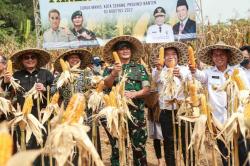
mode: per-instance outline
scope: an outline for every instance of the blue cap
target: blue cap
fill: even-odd
[[[95,66],[103,65],[101,64],[105,62],[101,60],[100,57],[96,56],[95,55],[92,59],[92,64],[97,65]]]

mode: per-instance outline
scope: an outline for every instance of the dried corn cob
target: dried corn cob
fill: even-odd
[[[207,115],[208,111],[207,109],[207,105],[206,96],[203,94],[202,94],[200,99],[201,101],[201,113]]]
[[[13,145],[13,141],[11,136],[8,131],[7,127],[2,127],[1,125],[0,136],[0,164],[1,166],[5,166],[10,157],[11,157],[12,153]]]
[[[73,110],[74,112],[74,114],[71,120],[71,123],[75,123],[79,122],[79,121],[81,117],[84,113],[84,111],[86,107],[86,103],[84,95],[80,94],[78,94],[77,101],[77,105],[75,110]]]
[[[60,64],[63,71],[67,71],[69,69],[67,64],[61,57],[60,60]]]
[[[160,47],[159,54],[159,56],[160,62],[159,62],[162,67],[164,64],[164,47]]]
[[[104,97],[103,98],[106,106],[111,106],[110,98],[109,95],[104,95]]]
[[[57,104],[60,96],[59,93],[60,92],[56,92],[52,97],[51,100],[51,104]]]
[[[145,33],[147,29],[147,26],[149,22],[150,18],[150,14],[147,12],[145,12],[138,20],[133,29],[133,33],[132,36],[134,36],[140,39],[143,38]]]
[[[116,107],[117,107],[116,98],[113,90],[112,90],[109,95],[110,99],[110,102],[111,106]]]
[[[188,48],[189,62],[193,68],[194,66],[195,68],[196,62],[195,64],[195,59],[193,49],[190,45]]]
[[[25,100],[22,110],[22,113],[25,115],[29,114],[31,112],[33,105],[33,100],[32,95],[30,95],[26,97]]]
[[[113,52],[113,58],[114,56],[115,63],[121,63],[120,59],[116,51]]]
[[[193,105],[194,106],[198,106],[198,102],[197,89],[195,84],[193,83],[192,82],[189,86],[189,88],[190,100]]]
[[[7,72],[9,72],[12,76],[13,72],[12,61],[10,60],[8,60],[7,63]]]
[[[246,105],[244,109],[244,121],[247,127],[250,129],[250,103],[246,104]]]
[[[234,69],[234,70],[231,77],[232,77],[232,78],[236,83],[239,90],[245,90],[246,88],[245,84],[244,83],[240,77],[239,74],[239,69]]]

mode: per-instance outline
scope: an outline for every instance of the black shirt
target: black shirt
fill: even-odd
[[[24,92],[18,92],[16,93],[17,99],[17,103],[22,107],[24,103],[24,99],[23,95],[31,89],[35,83],[42,83],[44,86],[46,88],[52,84],[54,79],[53,75],[47,70],[45,69],[37,69],[31,73],[25,70],[21,70],[14,73],[13,76],[17,81],[24,89]],[[32,113],[34,116],[38,117],[37,109],[37,102],[35,99],[33,102]],[[14,89],[8,84],[7,84],[2,83],[2,88],[5,90],[10,91]],[[43,103],[40,104],[42,109],[43,108],[46,107],[46,99],[43,99]],[[44,92],[44,96],[46,97],[46,92]]]

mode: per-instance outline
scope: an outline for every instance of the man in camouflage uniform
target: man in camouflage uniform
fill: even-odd
[[[150,85],[148,76],[144,67],[136,62],[137,62],[142,54],[143,47],[139,40],[135,38],[128,36],[121,36],[111,40],[105,45],[104,50],[104,59],[111,64],[113,64],[113,68],[106,68],[103,75],[106,76],[104,81],[106,87],[110,88],[114,85],[118,83],[118,77],[119,73],[123,74],[126,73],[128,79],[125,85],[125,96],[133,101],[137,108],[130,106],[129,105],[129,109],[133,117],[133,124],[130,120],[128,123],[129,133],[132,145],[134,164],[136,166],[147,165],[145,146],[147,137],[146,125],[144,117],[144,101],[143,96],[148,95]],[[119,152],[117,139],[113,138],[107,131],[112,147],[112,153],[111,160],[112,166],[119,166]],[[112,51],[117,51],[118,54],[121,61],[121,63],[114,63],[114,60],[112,58]]]

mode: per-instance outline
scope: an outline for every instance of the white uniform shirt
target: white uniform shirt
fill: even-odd
[[[179,96],[178,97],[176,93],[174,96],[167,95],[167,94],[164,96],[159,96],[159,101],[160,109],[165,109],[169,110],[176,109],[176,105],[174,105],[173,109],[171,104],[167,104],[167,100],[171,100],[175,98],[179,100],[183,100],[184,99],[184,95],[183,92],[179,94]],[[152,71],[152,76],[153,80],[155,80],[157,84],[157,88],[158,92],[161,92],[163,88],[163,81],[160,77],[161,72],[166,72],[170,69],[165,66],[162,70],[163,71],[158,71],[155,67]],[[177,65],[178,68],[179,66],[181,78],[182,80],[191,79],[191,74],[189,70],[186,66],[181,66]],[[180,78],[174,77],[174,80],[177,86],[177,93],[179,90],[180,87],[181,89],[181,82]]]
[[[213,86],[216,86],[221,87],[226,81],[226,79],[224,75],[227,73],[232,76],[232,73],[235,67],[229,66],[228,66],[226,70],[223,72],[219,71],[216,67],[211,67],[202,71],[197,70],[195,74],[194,75],[198,81],[199,80],[202,83],[207,85],[208,92],[209,96],[209,104],[211,105],[214,116],[220,123],[224,124],[225,122],[229,117],[227,117],[227,95],[225,91],[217,91],[213,90]],[[246,78],[245,74],[239,67],[239,74],[244,83],[249,87]]]
[[[169,42],[173,42],[174,40],[174,36],[173,31],[171,26],[166,24],[164,24],[160,26],[158,25],[152,25],[148,28],[147,33],[146,42],[149,43],[154,43]]]
[[[250,69],[245,69],[247,68],[242,67],[243,71],[244,71],[248,81],[249,86],[250,84]],[[250,90],[250,87],[248,87],[249,88]]]

